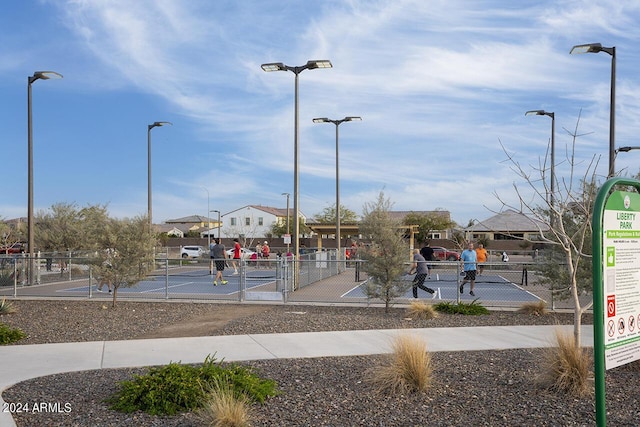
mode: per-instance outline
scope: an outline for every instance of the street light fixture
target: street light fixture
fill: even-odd
[[[54,78],[61,79],[62,75],[53,71],[36,71],[33,76],[28,77],[28,138],[28,202],[27,223],[29,266],[28,283],[32,286],[35,266],[34,259],[35,254],[34,249],[35,243],[33,189],[33,143],[32,120],[32,83],[39,79],[46,80]]]
[[[171,122],[162,121],[160,122],[155,122],[152,124],[148,125],[148,188],[148,218],[150,229],[151,230],[153,225],[152,218],[152,191],[151,152],[151,130],[156,127],[160,127],[166,125],[172,125]]]
[[[531,115],[545,115],[551,117],[551,133],[550,168],[550,191],[549,202],[551,209],[551,224],[553,227],[554,220],[555,184],[555,116],[555,112],[547,112],[543,110],[530,110],[525,113],[526,116]]]
[[[605,52],[612,56],[611,69],[610,110],[609,148],[609,165],[608,178],[612,178],[615,174],[615,105],[616,59],[616,47],[604,47],[599,43],[590,43],[592,44],[576,45],[571,49],[570,54],[594,53]]]
[[[336,233],[336,247],[337,249],[336,260],[340,262],[341,256],[341,244],[340,221],[340,202],[339,179],[339,125],[345,122],[356,121],[362,121],[361,117],[357,116],[348,116],[339,120],[333,120],[326,118],[314,118],[313,123],[331,123],[335,125],[335,134],[336,156]]]
[[[640,146],[622,146],[624,147],[620,147],[614,151],[617,153],[620,152],[628,152],[634,150],[639,150],[640,148]]]
[[[299,238],[299,173],[299,105],[298,98],[299,74],[303,71],[309,69],[332,68],[332,63],[328,60],[309,60],[305,65],[292,67],[281,63],[270,63],[262,64],[261,67],[265,72],[280,71],[289,71],[293,72],[295,76],[294,107],[294,200],[294,210],[295,214],[294,231],[294,255],[296,260],[299,260],[300,253]]]

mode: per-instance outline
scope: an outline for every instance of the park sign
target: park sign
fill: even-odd
[[[592,219],[592,236],[593,258],[592,265],[593,281],[594,333],[594,364],[596,399],[596,419],[598,427],[606,425],[605,382],[605,371],[640,359],[640,181],[626,178],[613,178],[606,181],[600,189],[596,198]],[[616,186],[630,191],[615,191]]]
[[[608,198],[605,205],[602,228],[604,264],[602,280],[604,315],[603,319],[605,352],[605,368],[610,369],[640,359],[640,333],[638,329],[640,318],[640,194],[634,192],[614,191]]]

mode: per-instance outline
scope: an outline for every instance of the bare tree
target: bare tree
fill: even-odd
[[[369,279],[364,290],[368,297],[382,299],[385,303],[385,309],[387,313],[393,300],[406,292],[411,285],[408,281],[403,281],[401,277],[406,269],[403,264],[408,261],[409,248],[403,237],[403,228],[401,223],[392,219],[389,214],[391,204],[389,200],[384,198],[384,193],[380,192],[377,202],[367,203],[363,208],[363,215],[360,225],[361,234],[371,239],[371,244],[358,251],[361,257],[365,262],[362,268],[368,273]]]
[[[577,138],[583,135],[577,134],[580,120],[579,114],[575,128],[572,132],[565,129],[572,138],[572,145],[566,149],[565,159],[569,175],[558,180],[557,176],[550,177],[549,150],[536,166],[523,167],[501,144],[513,171],[524,180],[533,197],[527,197],[515,182],[513,186],[518,198],[519,206],[507,203],[496,192],[496,196],[504,206],[530,215],[540,222],[537,237],[542,242],[558,249],[562,255],[564,262],[560,265],[567,270],[562,274],[558,274],[555,278],[565,281],[559,285],[565,288],[573,302],[574,314],[574,334],[576,345],[580,345],[581,315],[593,305],[593,299],[583,305],[579,297],[589,286],[585,286],[586,276],[581,274],[590,263],[591,257],[591,218],[597,190],[596,173],[598,159],[595,155],[584,165],[577,163],[575,155],[575,146]],[[555,180],[554,184],[555,192],[551,193],[550,178]],[[585,168],[578,179],[578,166]]]

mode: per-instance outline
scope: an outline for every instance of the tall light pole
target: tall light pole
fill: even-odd
[[[152,218],[152,184],[151,151],[151,131],[154,127],[158,127],[166,125],[172,125],[172,123],[164,121],[159,122],[155,122],[152,124],[148,125],[148,174],[148,218],[150,229],[151,230],[153,225]]]
[[[207,193],[207,226],[208,244],[208,248],[210,248],[211,244],[210,233],[211,225],[210,216],[209,218],[210,212],[210,194],[207,188],[203,187],[202,187]]]
[[[32,286],[35,267],[34,259],[35,253],[34,248],[35,244],[34,229],[34,214],[33,191],[33,143],[32,120],[32,83],[39,79],[46,80],[53,78],[62,78],[62,75],[53,71],[36,71],[33,76],[28,76],[28,97],[27,101],[28,113],[28,199],[28,210],[27,214],[28,230],[28,244],[29,266],[28,283]]]
[[[286,234],[289,235],[289,239],[287,242],[287,256],[289,252],[290,240],[290,219],[289,221],[290,215],[289,206],[290,194],[288,193],[283,193],[280,195],[285,195],[286,197]]]
[[[300,253],[299,240],[299,184],[299,105],[298,98],[299,74],[303,71],[308,69],[310,70],[324,68],[332,68],[332,63],[328,60],[309,60],[305,65],[292,67],[281,63],[270,63],[262,64],[261,67],[265,72],[280,71],[289,71],[293,72],[295,76],[294,115],[294,208],[295,217],[294,228],[294,255],[296,260],[299,260]]]
[[[604,52],[611,55],[611,66],[610,111],[609,147],[609,165],[608,178],[611,178],[615,176],[615,105],[616,59],[616,47],[604,47],[599,43],[590,43],[592,44],[576,45],[571,49],[570,54],[595,53]]]
[[[208,212],[216,212],[218,213],[217,226],[218,231],[217,234],[218,241],[220,241],[220,211],[218,210],[211,210]]]
[[[525,115],[545,115],[551,117],[551,131],[550,168],[550,182],[551,180],[550,189],[549,203],[551,210],[551,215],[550,220],[552,227],[554,223],[555,185],[555,116],[554,112],[547,112],[543,110],[530,110],[525,113]]]
[[[336,158],[336,207],[335,211],[336,215],[336,247],[337,249],[336,260],[340,262],[341,256],[340,208],[339,174],[339,125],[345,122],[354,121],[362,121],[361,117],[357,116],[349,116],[338,120],[334,120],[326,118],[314,118],[313,123],[333,123],[335,126],[335,136]]]

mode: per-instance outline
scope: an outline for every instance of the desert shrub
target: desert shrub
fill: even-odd
[[[375,388],[378,393],[400,393],[424,391],[431,385],[433,370],[430,354],[426,350],[426,344],[421,340],[415,337],[407,335],[400,335],[393,343],[393,352],[389,356],[387,364],[371,368],[366,374],[366,380]]]
[[[442,302],[435,305],[434,308],[439,312],[451,314],[476,315],[481,315],[490,314],[489,310],[480,304],[477,299],[476,299],[469,303],[462,302],[458,303],[448,302]]]
[[[407,315],[412,318],[423,319],[429,320],[437,317],[438,315],[437,311],[433,307],[433,306],[422,301],[412,301],[407,309]]]
[[[526,303],[521,306],[516,312],[521,313],[528,314],[538,316],[542,316],[547,314],[546,303],[540,299],[539,301],[530,303]]]
[[[0,315],[10,314],[15,312],[17,310],[16,309],[11,302],[6,300],[7,299],[3,297],[0,301]]]
[[[205,425],[215,427],[249,427],[251,414],[250,407],[250,402],[244,394],[235,392],[233,388],[227,383],[217,380],[215,380],[206,394],[202,406],[197,412],[197,416]]]
[[[569,333],[564,333],[558,330],[556,333],[557,347],[551,347],[546,349],[543,361],[544,365],[539,380],[543,386],[551,390],[569,394],[573,396],[580,397],[588,395],[592,387],[590,380],[592,362],[588,352],[583,348],[576,345],[575,337]]]
[[[4,345],[19,341],[19,340],[23,339],[27,336],[21,329],[17,328],[11,328],[5,324],[0,323],[0,345]]]
[[[272,396],[277,393],[275,381],[259,378],[250,368],[232,364],[224,367],[221,362],[216,362],[215,358],[208,356],[202,365],[197,366],[172,363],[165,366],[150,368],[146,375],[134,375],[134,379],[121,382],[121,389],[107,399],[112,409],[127,413],[141,410],[153,415],[170,415],[199,408],[203,404],[205,396],[205,390],[209,389],[216,381],[227,384],[236,392],[244,395],[251,401],[263,403],[268,396]]]

